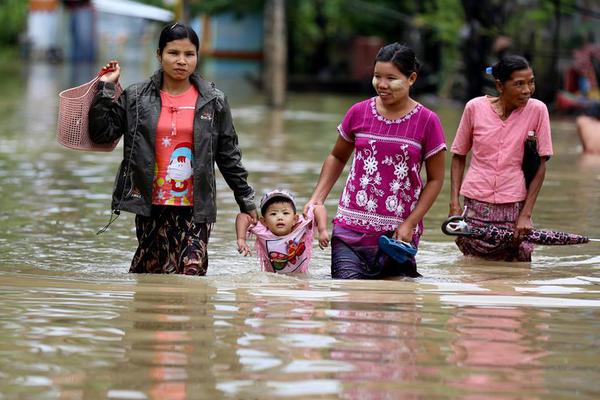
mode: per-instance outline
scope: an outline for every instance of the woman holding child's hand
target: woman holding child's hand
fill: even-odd
[[[113,193],[112,209],[115,214],[125,211],[134,213],[138,246],[130,266],[130,273],[173,273],[193,275],[205,275],[208,267],[208,241],[217,213],[215,164],[232,191],[241,212],[253,221],[257,220],[254,191],[247,183],[247,172],[243,165],[229,106],[224,94],[195,73],[198,59],[199,40],[192,28],[176,23],[164,27],[159,37],[156,55],[160,68],[145,81],[131,85],[114,101],[115,89],[122,69],[114,59],[104,66],[96,94],[89,111],[89,134],[94,143],[110,143],[123,136],[124,153]]]
[[[372,279],[393,276],[420,276],[413,256],[400,265],[378,249],[379,236],[384,235],[408,242],[417,247],[423,230],[422,220],[441,190],[444,177],[444,158],[446,146],[442,127],[437,115],[410,97],[410,88],[415,83],[420,65],[412,49],[397,43],[384,46],[375,58],[373,84],[378,96],[353,104],[338,127],[339,135],[331,152],[324,162],[318,182],[311,198],[304,208],[305,213],[311,205],[322,205],[339,177],[353,152],[354,158],[333,222],[331,271],[333,278],[350,279]],[[422,182],[420,173],[424,162],[426,171],[426,183]]]

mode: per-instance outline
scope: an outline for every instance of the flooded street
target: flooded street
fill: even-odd
[[[136,246],[133,216],[124,212],[102,236],[95,233],[108,222],[112,185],[122,150],[121,144],[113,153],[84,153],[62,148],[55,139],[58,92],[88,80],[93,72],[41,64],[20,69],[0,65],[0,219],[0,399],[265,399],[276,398],[337,399],[595,399],[600,397],[600,243],[560,247],[536,247],[531,263],[500,263],[464,258],[440,226],[448,213],[449,178],[427,218],[417,260],[423,278],[388,281],[342,281],[330,279],[330,251],[315,249],[309,276],[285,276],[260,272],[257,260],[237,255],[234,225],[237,206],[222,177],[218,179],[219,214],[209,245],[209,269],[207,277],[130,275],[127,271]],[[308,200],[324,159],[337,137],[336,128],[347,108],[361,97],[292,93],[287,111],[271,112],[248,84],[209,76],[229,97],[249,180],[259,194],[278,185],[296,192],[299,205]],[[554,152],[534,213],[535,226],[600,237],[600,158],[582,157],[574,125],[570,119],[552,119]],[[462,111],[460,105],[422,101],[440,114],[449,146]],[[123,69],[123,85],[131,84],[152,71]],[[331,218],[346,175],[333,189],[326,205]]]

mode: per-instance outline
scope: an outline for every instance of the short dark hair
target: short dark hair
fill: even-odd
[[[296,207],[293,201],[286,197],[282,196],[275,196],[265,201],[260,210],[261,212],[261,216],[262,214],[263,218],[269,206],[275,203],[282,203],[291,205],[291,206],[295,214],[296,212]]]
[[[503,57],[496,63],[492,67],[492,72],[493,77],[503,83],[510,79],[514,71],[518,71],[527,69],[531,68],[530,63],[524,57],[517,55],[508,55]]]
[[[406,45],[395,42],[391,44],[386,45],[380,49],[375,59],[375,62],[392,62],[402,73],[408,77],[414,72],[418,74],[421,64],[417,58],[414,51]]]
[[[175,40],[184,39],[189,39],[195,47],[198,52],[199,48],[199,39],[197,35],[194,30],[190,27],[180,23],[173,23],[175,24],[166,25],[162,30],[160,34],[158,46],[158,52],[162,55],[164,49],[168,43]]]

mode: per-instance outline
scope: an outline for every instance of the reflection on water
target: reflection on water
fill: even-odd
[[[80,153],[61,148],[55,141],[57,93],[92,74],[93,68],[76,70],[40,64],[21,71],[0,65],[4,94],[0,102],[0,217],[0,399],[112,399],[279,398],[418,399],[443,398],[486,399],[530,399],[597,398],[600,388],[596,349],[600,335],[599,272],[600,244],[536,248],[532,263],[505,264],[464,258],[438,228],[447,213],[448,184],[426,220],[426,230],[417,259],[424,277],[418,280],[333,282],[329,277],[329,252],[316,249],[310,275],[297,277],[260,273],[257,261],[237,255],[234,228],[236,205],[224,181],[218,180],[219,217],[211,238],[209,275],[204,278],[129,275],[126,271],[135,247],[132,215],[122,215],[103,236],[94,233],[107,222],[111,188],[121,149],[111,153]],[[276,185],[296,191],[300,205],[309,197],[323,160],[336,138],[335,129],[344,112],[358,98],[324,95],[291,95],[288,111],[272,112],[263,106],[263,99],[249,90],[228,90],[250,180],[259,193]],[[600,160],[579,155],[576,133],[570,120],[554,120],[555,151],[536,210],[535,221],[539,227],[559,229],[600,237]],[[450,142],[458,122],[461,106],[437,105]],[[327,202],[328,211],[333,215],[341,183]],[[129,83],[147,72],[128,68]]]

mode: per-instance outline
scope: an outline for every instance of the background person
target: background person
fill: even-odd
[[[587,154],[600,155],[600,101],[594,101],[589,103],[575,120],[578,135],[580,139],[583,149],[583,153]]]
[[[113,61],[104,68],[115,70],[102,76],[98,92],[89,111],[89,135],[95,143],[108,143],[124,135],[124,158],[119,169],[112,201],[112,210],[118,214],[122,209],[136,214],[136,232],[139,244],[131,263],[130,272],[147,273],[180,273],[194,275],[206,275],[208,263],[207,247],[212,225],[216,220],[215,162],[233,193],[241,211],[249,213],[253,219],[257,218],[253,189],[247,183],[247,172],[241,162],[241,154],[228,103],[224,95],[211,84],[195,74],[198,58],[199,41],[195,32],[187,26],[178,23],[164,27],[160,35],[157,53],[160,68],[149,80],[129,86],[115,103],[112,99],[120,73],[119,63]]]
[[[534,245],[518,239],[533,228],[532,217],[533,209],[545,177],[546,161],[553,154],[548,110],[543,102],[531,98],[535,90],[534,73],[527,60],[521,56],[511,55],[503,58],[491,68],[499,96],[483,96],[472,99],[466,105],[452,146],[450,215],[460,215],[463,211],[459,197],[464,195],[464,204],[467,209],[466,218],[474,227],[489,224],[514,228],[516,241],[512,242],[489,243],[464,237],[457,238],[456,243],[463,254],[495,260],[518,261],[530,261]],[[522,166],[525,142],[529,131],[534,131],[541,163],[531,183],[526,187]],[[466,157],[470,151],[473,155],[465,177]]]
[[[437,115],[410,97],[410,88],[415,83],[420,64],[413,50],[403,44],[393,43],[383,47],[376,56],[372,83],[378,95],[355,104],[348,111],[338,128],[339,135],[331,152],[324,162],[318,182],[311,197],[305,207],[305,211],[313,204],[322,205],[339,177],[351,154],[355,152],[350,171],[333,221],[331,270],[333,278],[350,279],[372,279],[390,276],[418,276],[415,259],[411,256],[407,262],[399,264],[378,250],[378,239],[383,234],[411,243],[416,247],[423,230],[422,220],[439,193],[443,184],[445,143],[442,126]],[[419,172],[425,162],[427,179],[424,185]]]

